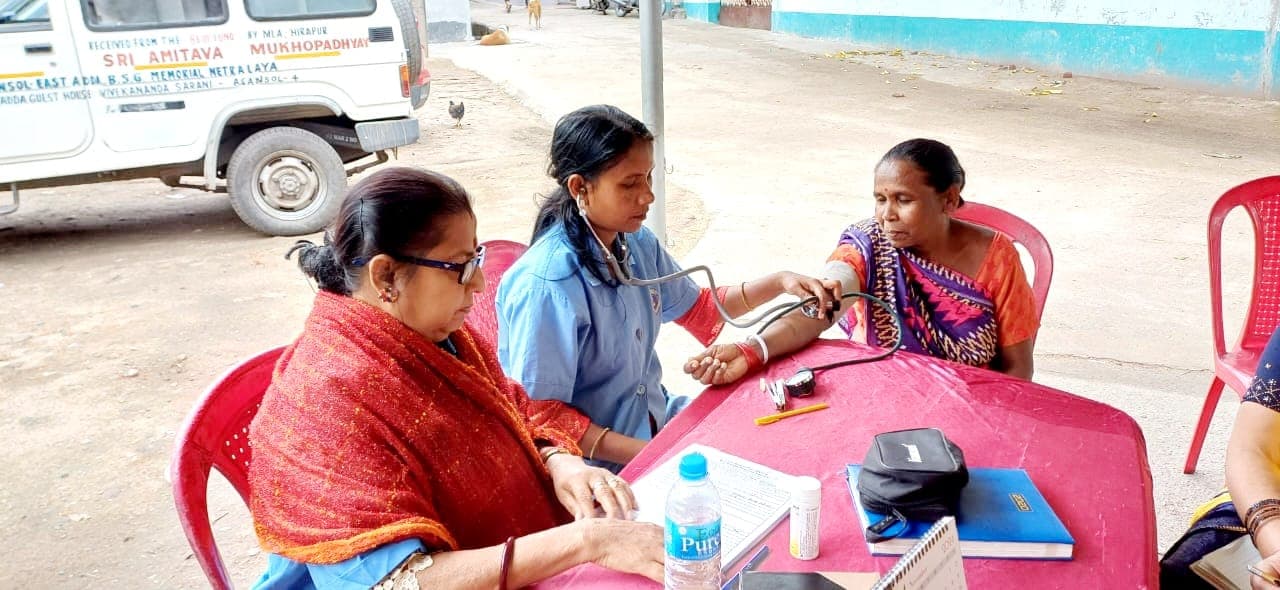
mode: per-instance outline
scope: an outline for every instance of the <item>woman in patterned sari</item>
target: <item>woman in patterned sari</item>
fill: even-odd
[[[951,214],[963,205],[964,171],[950,147],[930,139],[913,139],[895,146],[881,160],[875,171],[875,217],[853,224],[843,232],[822,276],[840,281],[843,293],[864,291],[891,304],[903,321],[902,349],[974,366],[986,367],[1025,379],[1032,378],[1034,341],[1039,325],[1034,299],[1017,253],[1009,236],[953,218]],[[739,344],[714,345],[687,362],[684,370],[707,385],[734,382],[774,358],[799,349],[815,339],[835,321],[835,314],[813,319],[797,311],[774,323],[762,334]],[[888,347],[897,337],[897,328],[888,312],[859,298],[838,322],[852,340]]]

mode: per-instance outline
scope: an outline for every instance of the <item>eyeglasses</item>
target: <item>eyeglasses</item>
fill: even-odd
[[[435,268],[457,272],[459,276],[458,284],[466,284],[470,282],[478,269],[483,268],[485,257],[485,246],[481,245],[477,249],[474,257],[464,263],[455,263],[403,255],[391,254],[390,256],[399,261],[420,266]]]

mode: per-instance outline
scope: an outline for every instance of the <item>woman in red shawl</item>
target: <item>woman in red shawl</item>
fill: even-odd
[[[322,246],[299,242],[300,265],[321,287],[302,335],[283,355],[249,434],[255,451],[249,474],[250,506],[260,544],[269,554],[269,567],[256,588],[518,588],[586,562],[662,581],[662,533],[659,527],[627,520],[636,502],[625,482],[605,470],[584,465],[578,443],[596,434],[586,418],[559,402],[530,400],[518,384],[504,377],[493,350],[463,324],[475,293],[484,289],[483,252],[476,242],[476,221],[464,189],[444,175],[395,167],[375,173],[352,188]],[[594,518],[600,509],[610,518]]]

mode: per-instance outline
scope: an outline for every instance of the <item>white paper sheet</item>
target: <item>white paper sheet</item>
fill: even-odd
[[[722,571],[727,571],[782,520],[789,513],[790,501],[789,485],[792,476],[703,445],[695,444],[685,448],[631,485],[639,507],[637,520],[663,525],[665,521],[665,506],[668,493],[678,478],[678,466],[681,458],[690,452],[701,452],[708,460],[708,475],[720,495],[722,512],[721,547]]]

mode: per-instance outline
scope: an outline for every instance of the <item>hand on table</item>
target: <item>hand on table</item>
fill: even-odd
[[[610,519],[629,519],[636,506],[636,501],[627,482],[605,469],[586,465],[581,457],[562,453],[551,456],[547,464],[557,497],[564,507],[579,520],[594,516],[597,502]]]
[[[656,582],[663,582],[664,572],[663,528],[651,523],[606,519],[589,519],[581,522],[587,527],[584,536],[584,546],[595,553],[590,561],[600,566],[615,571],[642,575]]]

